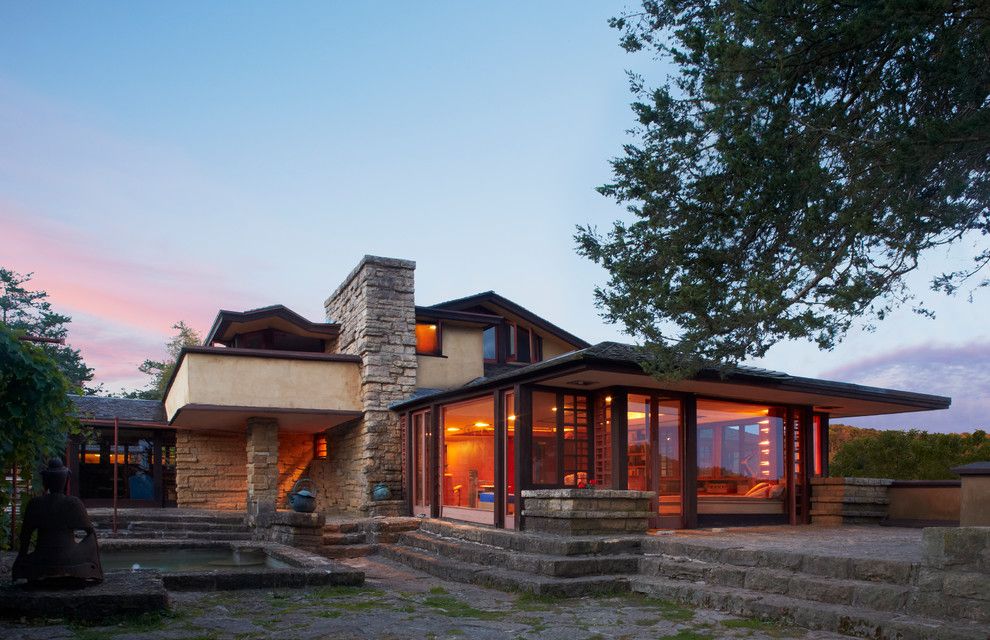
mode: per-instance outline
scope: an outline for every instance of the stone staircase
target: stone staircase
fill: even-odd
[[[630,590],[650,596],[743,615],[786,620],[798,625],[876,640],[987,640],[990,636],[986,618],[979,614],[969,618],[944,610],[943,615],[918,616],[922,594],[918,587],[920,564],[905,561],[824,555],[767,549],[715,546],[671,536],[650,538],[643,542],[638,574],[630,579]]]
[[[377,552],[382,544],[395,543],[404,532],[418,529],[421,523],[420,519],[405,517],[377,517],[375,518],[328,518],[323,528],[322,546],[315,551],[326,557],[334,559],[360,557],[370,555]]]
[[[384,556],[438,577],[502,589],[565,597],[628,591],[630,576],[638,571],[640,535],[610,538],[573,536],[553,536],[519,533],[427,519],[418,530],[401,534],[396,545],[383,545],[379,550]]]
[[[115,535],[112,530],[112,510],[90,510],[90,516],[96,530],[98,538],[111,539],[154,539],[220,541],[234,541],[249,540],[253,537],[250,528],[245,524],[244,513],[172,509],[122,510],[118,511],[118,529]]]

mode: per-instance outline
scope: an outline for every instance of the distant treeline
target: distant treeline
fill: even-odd
[[[841,424],[831,424],[829,431],[829,451],[830,463],[829,476],[885,478],[904,480],[928,480],[957,479],[949,468],[976,461],[990,461],[990,439],[984,431],[976,429],[973,433],[959,434],[930,433],[918,430],[901,431],[860,428]]]

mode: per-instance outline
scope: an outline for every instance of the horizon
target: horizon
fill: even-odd
[[[59,6],[5,4],[0,9],[0,169],[0,266],[34,276],[27,288],[48,291],[53,308],[72,317],[67,343],[77,349],[109,392],[146,386],[137,366],[146,358],[161,358],[173,324],[181,320],[205,335],[218,309],[242,310],[280,303],[314,321],[323,321],[322,302],[365,253],[417,261],[417,304],[424,305],[492,289],[590,342],[635,340],[603,322],[594,306],[594,285],[605,285],[607,273],[575,253],[572,234],[579,223],[606,228],[629,213],[593,190],[611,179],[609,159],[620,154],[633,120],[625,70],[640,72],[657,85],[667,67],[624,51],[606,21],[627,3],[509,3],[491,7],[441,3],[428,6],[334,6],[302,1],[291,9],[247,2],[234,11],[188,3],[141,7],[111,3]],[[964,253],[957,247],[926,256],[922,269],[908,277],[913,291],[935,311],[932,320],[900,307],[871,332],[858,326],[830,353],[802,341],[782,344],[751,364],[800,375],[953,397],[947,411],[840,420],[853,426],[956,432],[987,430],[990,411],[990,291],[948,297],[927,290],[927,282],[941,271],[961,268]]]

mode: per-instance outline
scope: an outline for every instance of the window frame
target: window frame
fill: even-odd
[[[443,325],[441,321],[423,322],[418,321],[415,323],[417,327],[421,325],[436,327],[436,348],[432,351],[424,351],[420,349],[418,334],[416,337],[416,355],[436,357],[441,357],[443,353],[443,341],[442,337],[443,331]]]

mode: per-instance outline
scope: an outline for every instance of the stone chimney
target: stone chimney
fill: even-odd
[[[372,488],[382,481],[392,490],[392,498],[397,501],[402,498],[402,434],[398,416],[387,408],[390,404],[410,396],[415,391],[416,379],[414,276],[415,262],[391,258],[366,256],[325,302],[326,319],[341,326],[337,352],[361,356],[361,400],[365,416],[360,422],[346,428],[347,433],[335,438],[333,429],[330,433],[330,443],[337,466],[335,492],[340,492],[341,501],[335,508],[375,515],[382,511],[371,499]]]

